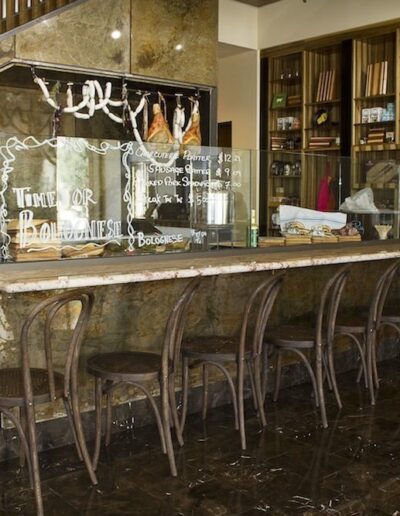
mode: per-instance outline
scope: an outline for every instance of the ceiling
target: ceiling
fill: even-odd
[[[259,7],[269,4],[274,3],[279,1],[281,0],[235,0],[237,1],[254,6]]]

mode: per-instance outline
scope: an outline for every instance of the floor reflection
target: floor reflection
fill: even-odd
[[[320,428],[318,411],[312,409],[309,385],[301,386],[285,390],[277,404],[267,401],[268,428],[261,430],[256,418],[247,418],[248,450],[242,453],[238,434],[233,428],[231,406],[211,410],[206,423],[197,416],[189,418],[185,431],[185,447],[177,450],[178,479],[170,478],[167,459],[160,451],[158,434],[154,427],[146,427],[116,435],[109,450],[103,451],[98,472],[99,486],[92,488],[72,446],[56,450],[41,455],[44,501],[47,514],[62,515],[244,515],[248,516],[268,514],[279,515],[393,515],[400,511],[400,360],[381,365],[382,382],[376,407],[370,407],[368,393],[355,383],[354,373],[339,376],[339,382],[344,408],[339,413],[332,395],[328,394],[329,429]],[[0,473],[0,514],[34,514],[33,497],[27,486],[26,473],[14,461],[2,465]]]

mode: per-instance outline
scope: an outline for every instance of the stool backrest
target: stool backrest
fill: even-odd
[[[324,341],[324,337],[323,332],[326,332],[326,342],[333,342],[337,313],[343,290],[350,270],[351,264],[346,264],[339,269],[328,281],[325,285],[321,295],[316,324],[316,338],[317,348],[321,346]]]
[[[251,295],[246,304],[244,310],[241,329],[239,348],[239,359],[243,358],[245,352],[246,344],[248,340],[248,329],[250,314],[255,313],[255,324],[252,342],[252,351],[253,355],[259,355],[262,351],[265,330],[271,312],[278,293],[283,283],[285,272],[280,272],[265,280],[259,285]]]
[[[27,399],[27,403],[33,403],[33,394],[30,373],[29,344],[29,338],[31,334],[31,327],[34,321],[40,317],[44,316],[44,330],[43,339],[45,351],[46,367],[48,372],[49,384],[49,391],[50,399],[54,400],[56,396],[52,345],[53,321],[58,312],[65,306],[73,302],[80,302],[80,308],[79,315],[73,328],[71,338],[66,350],[66,356],[64,368],[64,395],[67,399],[70,393],[70,389],[77,389],[77,374],[79,354],[85,331],[87,326],[94,302],[94,296],[92,292],[79,290],[55,295],[43,301],[36,306],[27,317],[23,323],[20,340],[21,346],[23,377],[25,393]]]
[[[385,302],[392,283],[395,276],[400,269],[400,260],[397,260],[389,266],[379,278],[375,286],[372,299],[370,304],[368,322],[368,331],[374,330],[379,326]]]
[[[195,292],[201,281],[201,277],[196,277],[191,280],[184,290],[171,312],[167,322],[164,339],[162,355],[162,368],[163,374],[168,375],[172,368],[172,372],[175,373],[180,361],[180,353],[182,340],[189,306]]]

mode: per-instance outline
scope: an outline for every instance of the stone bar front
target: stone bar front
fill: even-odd
[[[277,324],[315,315],[322,287],[341,263],[353,262],[341,307],[362,309],[367,307],[375,281],[392,260],[400,257],[400,251],[396,245],[346,245],[333,249],[298,249],[294,251],[267,251],[262,250],[230,251],[123,259],[83,260],[64,262],[3,265],[0,271],[1,310],[1,354],[3,367],[19,364],[19,334],[22,320],[39,301],[61,290],[72,288],[89,288],[94,290],[96,302],[82,350],[80,399],[83,415],[89,438],[93,433],[93,399],[94,385],[84,369],[88,357],[99,352],[127,349],[160,351],[166,322],[172,307],[190,278],[199,275],[204,278],[191,306],[187,328],[187,335],[233,335],[239,332],[242,312],[245,300],[262,279],[280,269],[287,269],[284,285],[278,297],[270,323]],[[43,450],[72,442],[72,436],[66,431],[64,407],[58,404],[38,407],[39,433]],[[114,409],[114,425],[116,430],[130,427],[134,416],[134,424],[140,426],[153,420],[146,402],[138,392],[125,387],[116,394],[116,403],[120,405]],[[338,372],[357,368],[358,363],[354,349],[345,341],[338,341],[336,348],[336,364]],[[291,357],[284,367],[283,386],[309,381],[305,369]],[[230,402],[226,384],[216,372],[211,378],[210,393],[210,405],[217,406]],[[62,333],[68,329],[74,317],[73,309],[63,312],[57,322],[57,335],[58,347],[55,351],[56,362],[62,368],[63,346]],[[199,411],[201,379],[194,371],[191,375],[192,394],[190,401],[190,411]],[[394,333],[388,331],[385,335],[385,344],[379,352],[381,357],[389,358],[398,352]],[[31,342],[32,365],[44,364],[43,342],[38,338]],[[8,430],[2,434],[1,446],[4,458],[10,453],[10,444],[13,432]],[[399,283],[397,279],[387,302],[399,301]],[[180,386],[176,384],[178,403]],[[270,385],[274,379],[271,370]]]

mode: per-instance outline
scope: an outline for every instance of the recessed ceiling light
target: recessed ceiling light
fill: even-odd
[[[175,50],[179,52],[183,50],[183,44],[178,44],[175,46]]]
[[[113,30],[115,31],[112,31],[111,36],[114,40],[116,40],[120,38],[121,36],[121,31],[117,30]]]

